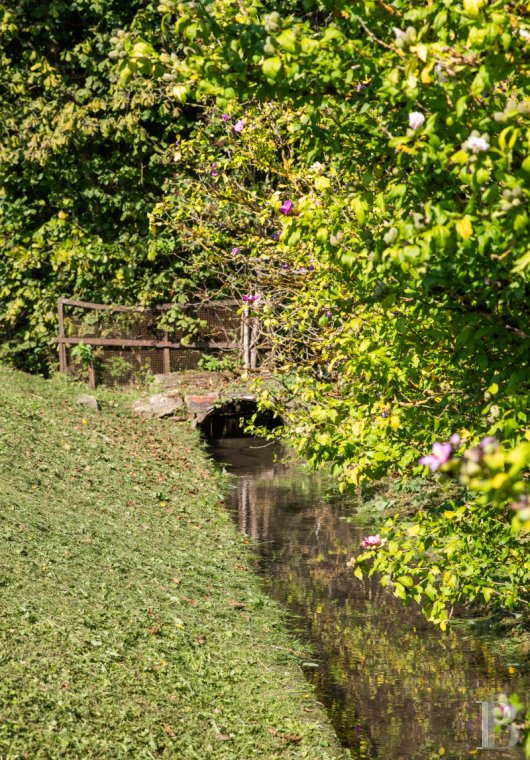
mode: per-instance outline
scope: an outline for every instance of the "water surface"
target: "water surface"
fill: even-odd
[[[296,634],[312,644],[315,660],[305,663],[304,670],[317,691],[341,741],[355,759],[414,760],[482,758],[486,760],[518,760],[523,757],[520,749],[494,749],[509,744],[509,737],[483,737],[482,702],[493,701],[500,692],[529,694],[528,681],[519,663],[510,663],[494,643],[476,637],[466,625],[443,634],[426,622],[415,607],[405,606],[373,578],[358,581],[345,562],[359,550],[360,539],[368,530],[343,519],[352,514],[352,508],[331,492],[328,481],[299,467],[284,466],[274,461],[279,451],[263,440],[238,438],[210,442],[213,456],[235,475],[227,499],[241,530],[253,539],[256,550],[256,569],[263,577],[270,594],[288,607]],[[489,743],[490,749],[478,749]]]

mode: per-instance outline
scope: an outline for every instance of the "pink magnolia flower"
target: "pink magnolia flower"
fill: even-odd
[[[254,303],[260,300],[260,295],[258,294],[254,294],[252,295],[244,295],[242,296],[242,300],[246,303]]]
[[[285,215],[289,215],[291,212],[293,208],[293,202],[289,199],[284,201],[284,202],[280,208],[280,212]]]
[[[233,130],[239,133],[241,133],[243,130],[245,126],[245,119],[239,119],[233,127]]]
[[[504,725],[508,724],[516,718],[518,712],[515,706],[510,702],[505,702],[503,699],[503,695],[501,695],[501,701],[498,702],[494,710],[495,721],[497,724]]]
[[[362,548],[376,548],[382,545],[382,540],[379,534],[369,535],[363,538],[361,544]]]
[[[441,466],[449,461],[452,455],[452,448],[450,443],[443,443],[435,442],[432,447],[432,454],[423,457],[419,460],[419,464],[426,465],[433,472],[437,470]]]
[[[499,444],[497,439],[492,436],[487,436],[478,444],[481,449],[490,448],[493,450],[497,448]]]

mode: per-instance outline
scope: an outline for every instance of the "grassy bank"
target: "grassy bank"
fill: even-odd
[[[133,419],[118,396],[100,393],[101,411],[96,414],[74,402],[80,390],[59,380],[45,381],[0,368],[0,696],[0,759],[61,757],[134,758],[336,758],[343,756],[299,669],[277,607],[262,592],[249,567],[249,551],[223,508],[220,496],[222,484],[199,447],[196,435],[183,424]]]

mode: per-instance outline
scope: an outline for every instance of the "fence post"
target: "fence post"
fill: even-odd
[[[163,348],[163,370],[165,374],[169,374],[171,371],[170,352],[170,348]],[[164,341],[169,342],[169,336],[167,331],[164,331]]]
[[[97,389],[96,388],[96,376],[95,367],[93,362],[89,362],[91,363],[88,366],[88,375],[89,387],[93,390]]]
[[[259,338],[259,322],[257,318],[253,318],[250,327],[251,331],[250,350],[250,369],[257,369],[257,346]]]
[[[58,345],[59,349],[59,369],[61,373],[66,374],[67,368],[66,346],[63,340],[65,336],[64,323],[64,308],[63,299],[62,297],[58,299],[58,319],[59,341]]]
[[[242,329],[243,333],[242,337],[243,351],[243,368],[247,370],[250,366],[250,329],[248,313],[248,307],[245,307],[243,313]]]

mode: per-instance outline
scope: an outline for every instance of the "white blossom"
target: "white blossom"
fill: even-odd
[[[409,113],[409,127],[415,131],[423,125],[425,121],[425,116],[420,112],[414,112]]]
[[[519,32],[520,36],[526,41],[529,41],[530,39],[530,31],[529,31],[525,29],[520,29]]]
[[[485,132],[482,136],[478,131],[473,131],[467,140],[462,144],[462,148],[471,152],[477,154],[481,152],[486,151],[490,148],[489,137]]]

